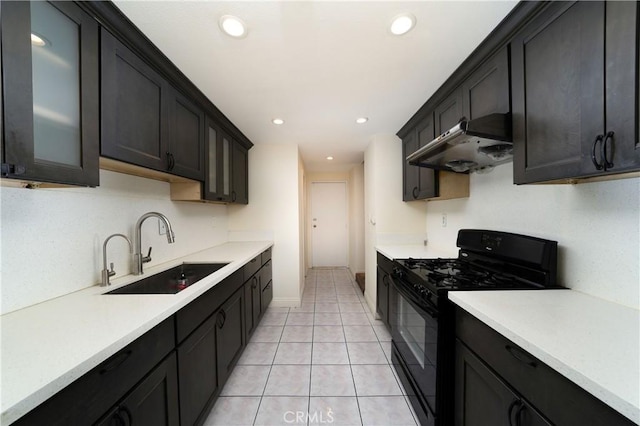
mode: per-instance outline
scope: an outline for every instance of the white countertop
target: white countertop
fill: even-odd
[[[246,263],[272,245],[271,241],[259,242],[231,242],[146,269],[143,277],[168,269],[184,262],[225,263],[229,264],[195,284],[176,294],[144,295],[105,295],[101,294],[138,280],[140,276],[127,276],[113,281],[110,287],[95,286],[1,316],[0,325],[2,334],[1,361],[1,411],[0,424],[10,424],[167,318],[240,268]]]
[[[531,291],[499,291],[449,292],[448,297],[456,304],[531,354],[622,414],[635,422],[640,424],[640,311],[575,291],[567,290],[535,290]]]
[[[377,245],[376,250],[391,260],[398,259],[414,258],[415,259],[442,258],[448,258],[457,257],[457,250],[454,250],[453,253],[427,245],[428,246],[420,245]]]

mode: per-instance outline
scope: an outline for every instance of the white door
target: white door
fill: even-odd
[[[312,267],[347,267],[348,240],[347,219],[347,195],[345,182],[312,182],[311,193],[311,219]]]

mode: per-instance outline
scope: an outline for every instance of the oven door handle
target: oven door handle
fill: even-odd
[[[437,309],[428,305],[424,304],[419,305],[413,300],[412,296],[396,283],[396,279],[392,275],[391,280],[392,284],[396,291],[402,295],[407,301],[409,301],[412,306],[420,312],[424,312],[434,319],[438,319],[438,314]]]

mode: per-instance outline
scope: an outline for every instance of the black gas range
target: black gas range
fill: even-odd
[[[522,290],[558,288],[556,280],[557,242],[523,235],[495,231],[466,229],[458,231],[457,246],[460,250],[457,258],[447,259],[395,259],[393,273],[388,277],[393,285],[389,295],[389,316],[392,338],[392,361],[422,425],[451,425],[453,421],[453,390],[454,374],[453,367],[455,330],[453,305],[447,299],[448,291],[503,290]]]

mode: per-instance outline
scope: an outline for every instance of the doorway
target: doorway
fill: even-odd
[[[346,182],[311,182],[311,227],[312,267],[348,267],[348,223]]]

